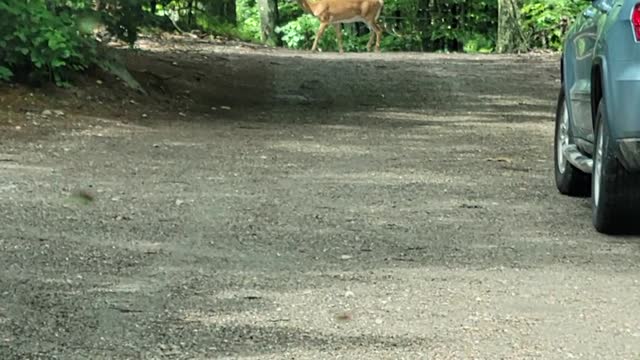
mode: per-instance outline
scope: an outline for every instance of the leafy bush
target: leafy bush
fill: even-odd
[[[381,43],[381,48],[387,51],[422,51],[422,37],[420,32],[412,32],[407,34],[384,34]]]
[[[145,22],[150,23],[145,17],[150,15],[142,10],[143,0],[104,0],[100,2],[99,12],[94,11],[94,0],[74,0],[58,1],[36,0],[0,0],[0,79],[24,81],[34,83],[45,81],[53,81],[60,86],[66,84],[70,74],[84,70],[98,62],[97,45],[93,32],[99,24],[103,24],[110,33],[132,44],[137,38],[138,27]]]
[[[488,0],[386,0],[380,20],[389,31],[384,32],[381,48],[388,51],[432,51],[436,50],[465,51],[493,51],[497,29],[497,2]],[[280,11],[280,24],[278,31],[285,46],[298,49],[306,49],[310,48],[319,24],[313,16],[303,13],[299,5],[293,2],[283,2]],[[365,48],[369,35],[365,28],[364,34],[356,34],[352,25],[346,25],[343,34],[346,51],[361,51]],[[335,51],[337,47],[333,29],[329,28],[326,35],[321,40],[319,46],[326,51]]]
[[[561,48],[562,42],[567,25],[572,22],[584,6],[584,1],[578,0],[528,0],[521,9],[522,17],[522,27],[530,48],[540,48],[557,50]]]
[[[276,32],[282,36],[282,41],[288,48],[303,49],[310,49],[313,43],[317,31],[320,25],[319,19],[309,14],[303,14],[303,15],[281,27],[276,27]],[[325,51],[334,51],[337,49],[337,45],[334,28],[329,26],[325,32],[318,45],[318,47]]]
[[[1,81],[5,81],[10,80],[13,75],[13,72],[8,68],[4,66],[0,65],[0,79]]]
[[[237,15],[239,20],[238,25],[238,30],[243,38],[258,41],[261,39],[261,24],[258,10],[255,0],[237,0]]]
[[[146,24],[151,24],[153,21],[153,15],[143,10],[143,5],[146,1],[138,0],[103,0],[101,3],[102,8],[98,8],[99,12],[101,23],[106,26],[107,30],[118,38],[132,45],[137,40],[138,30],[141,25]],[[89,0],[81,0],[89,7],[93,1]]]
[[[0,0],[0,79],[6,80],[15,79],[26,81],[39,81],[43,79],[52,80],[59,84],[63,84],[69,72],[83,70],[95,61],[95,44],[85,32],[79,27],[74,19],[74,14],[68,9],[49,8],[44,0]]]
[[[494,51],[495,40],[489,38],[480,34],[474,34],[464,42],[464,52],[469,53],[490,53]]]
[[[251,41],[260,41],[260,17],[256,0],[78,0],[0,0],[0,80],[49,81],[64,84],[72,72],[81,71],[100,61],[93,33],[98,24],[103,25],[110,34],[131,44],[135,42],[141,28],[156,28],[171,30],[178,26],[186,30],[199,29],[212,34],[221,34]],[[380,47],[388,51],[445,51],[492,52],[495,45],[497,29],[497,0],[386,0],[381,19],[386,30]],[[576,16],[584,4],[582,0],[520,0],[524,3],[521,14],[521,26],[529,48],[559,49],[567,26]],[[296,1],[279,1],[277,34],[287,48],[310,49],[320,23],[314,16],[304,13]],[[346,25],[342,29],[345,51],[363,51],[369,38],[367,28],[359,25]],[[325,51],[336,51],[338,47],[334,27],[328,27],[318,46]]]

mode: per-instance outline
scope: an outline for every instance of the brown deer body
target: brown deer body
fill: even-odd
[[[311,51],[316,51],[318,43],[324,32],[329,25],[333,25],[335,27],[340,53],[344,52],[343,48],[342,35],[340,28],[341,23],[363,22],[367,25],[370,31],[370,38],[366,49],[371,52],[371,47],[376,35],[376,41],[375,48],[376,52],[380,52],[380,43],[382,35],[382,27],[377,23],[384,4],[382,0],[319,0],[315,3],[310,0],[297,0],[301,7],[307,12],[317,17],[320,21],[320,26],[317,32]]]

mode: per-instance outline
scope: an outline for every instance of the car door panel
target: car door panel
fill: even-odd
[[[573,83],[569,85],[569,97],[573,123],[573,133],[575,137],[585,139],[592,133],[591,110],[591,74],[593,57],[597,38],[597,23],[602,13],[593,6],[589,6],[578,18],[573,36],[570,40],[572,53],[568,54],[569,58],[573,59],[573,64],[571,64]]]

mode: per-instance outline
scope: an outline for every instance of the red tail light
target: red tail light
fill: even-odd
[[[640,3],[639,3],[637,4],[636,4],[632,13],[631,20],[632,24],[633,24],[636,41],[640,41]]]

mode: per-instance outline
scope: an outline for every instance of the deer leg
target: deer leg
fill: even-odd
[[[334,26],[336,32],[336,36],[338,41],[339,51],[340,53],[344,53],[343,45],[343,41],[340,23],[335,23]]]
[[[328,25],[328,23],[326,23],[322,22],[318,30],[311,50],[312,52],[317,50],[317,47],[319,39],[321,38]]]
[[[367,44],[367,51],[369,52],[371,51],[371,47],[373,43],[375,34],[373,26],[371,24],[367,23],[370,33],[370,37],[369,40]]]
[[[375,50],[376,52],[380,52],[380,44],[382,36],[382,30],[379,24],[375,23],[374,24],[375,28],[376,42]]]

